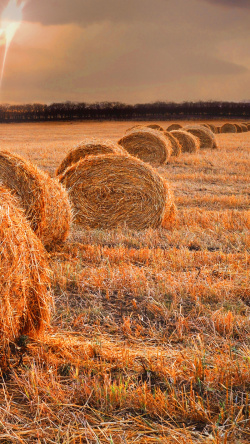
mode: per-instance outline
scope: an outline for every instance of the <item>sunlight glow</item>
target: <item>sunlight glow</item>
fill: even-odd
[[[5,65],[8,52],[9,48],[14,37],[22,22],[23,14],[23,8],[27,0],[20,0],[22,1],[14,0],[9,0],[8,4],[2,13],[0,21],[0,37],[1,45],[5,45],[4,55],[1,73],[0,84],[1,85],[3,78]]]

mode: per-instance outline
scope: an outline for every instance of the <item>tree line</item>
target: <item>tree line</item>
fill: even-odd
[[[244,119],[250,119],[250,102],[227,102],[202,101],[198,102],[185,102],[181,103],[167,102],[160,102],[130,105],[118,102],[99,102],[91,104],[74,102],[54,103],[49,105],[36,103],[35,104],[13,105],[6,104],[0,106],[0,123],[23,122],[65,121],[90,120],[105,120],[109,121],[116,120],[133,120],[137,121],[144,120],[156,120],[201,119],[239,118]]]

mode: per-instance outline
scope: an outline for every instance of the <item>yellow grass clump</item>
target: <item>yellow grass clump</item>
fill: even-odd
[[[178,130],[182,128],[182,127],[183,126],[177,123],[174,123],[170,125],[167,129],[168,133],[169,131]]]
[[[8,189],[14,192],[18,199],[20,205],[23,209],[32,229],[40,239],[46,248],[51,248],[65,241],[68,236],[71,222],[71,209],[67,192],[56,179],[52,179],[44,172],[35,167],[31,163],[16,155],[6,151],[0,151],[0,182]]]
[[[237,128],[236,128],[235,124],[231,123],[228,122],[228,123],[223,124],[221,128],[221,133],[235,133],[237,132]]]
[[[4,349],[9,343],[14,341],[22,335],[27,335],[35,337],[42,333],[50,319],[51,295],[49,287],[50,283],[49,274],[49,270],[46,258],[46,254],[41,242],[33,232],[23,213],[23,210],[18,208],[18,202],[15,197],[11,195],[9,191],[0,186],[0,295],[0,351]]]
[[[206,148],[210,149],[217,148],[216,140],[213,132],[209,129],[205,127],[203,127],[199,125],[189,125],[184,127],[184,130],[190,133],[199,139],[200,143],[200,148],[202,149],[206,149]]]
[[[200,142],[198,138],[190,133],[184,130],[175,130],[170,133],[180,142],[182,153],[186,152],[193,153],[198,151],[200,147]]]
[[[142,161],[129,155],[123,156],[113,154],[87,157],[68,168],[60,178],[61,183],[65,186],[68,191],[76,213],[75,222],[86,228],[110,229],[122,226],[137,230],[141,230],[151,227],[167,226],[175,216],[175,205],[168,185],[159,175],[156,171]]]
[[[106,141],[95,139],[87,139],[82,142],[75,148],[70,151],[56,171],[56,175],[61,175],[68,167],[89,155],[113,154],[117,154],[126,155],[126,151],[122,147],[116,143],[110,140]]]
[[[181,153],[181,146],[179,142],[170,132],[166,131],[165,130],[164,135],[168,140],[170,142],[172,151],[171,156],[178,157]]]
[[[122,146],[128,153],[156,167],[165,164],[169,161],[171,154],[171,144],[164,136],[160,131],[147,128],[142,128],[138,130],[136,129],[131,131],[118,141],[118,144]]]

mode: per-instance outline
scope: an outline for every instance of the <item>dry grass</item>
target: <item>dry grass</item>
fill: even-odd
[[[45,247],[49,249],[64,242],[68,238],[71,221],[71,209],[67,193],[56,179],[52,179],[45,173],[18,155],[5,151],[0,151],[0,180],[2,184],[10,190],[15,193],[20,205],[23,209],[32,229],[41,240]]]
[[[18,207],[18,202],[6,189],[1,186],[0,189],[0,308],[0,369],[6,365],[5,356],[3,356],[3,350],[11,343],[16,340],[22,335],[26,334],[32,337],[37,337],[43,331],[50,319],[50,306],[51,300],[49,286],[49,270],[45,252],[40,242],[34,234],[28,224],[22,211]]]
[[[181,151],[184,153],[193,153],[197,152],[200,148],[200,141],[197,137],[190,133],[184,130],[175,130],[170,133],[177,139],[181,146]]]
[[[175,210],[171,193],[168,184],[148,165],[138,159],[131,156],[122,156],[118,154],[89,156],[68,168],[60,178],[60,182],[64,185],[68,192],[75,211],[75,222],[85,228],[98,228],[109,229],[120,226],[140,230],[150,227],[154,228],[171,223]]]
[[[133,156],[137,157],[147,163],[153,166],[157,167],[168,162],[170,158],[171,154],[171,146],[169,142],[160,131],[149,128],[144,128],[142,126],[139,130],[136,128],[128,133],[118,141],[118,144],[122,146],[127,152]]]
[[[105,141],[96,139],[87,139],[83,141],[77,146],[70,151],[56,171],[56,175],[62,175],[66,169],[80,160],[83,159],[87,156],[93,155],[108,154],[118,154],[125,155],[126,151],[122,147],[115,143],[109,140]]]
[[[178,217],[170,229],[153,229],[137,232],[126,229],[102,230],[86,230],[75,226],[69,240],[60,250],[50,255],[50,264],[53,271],[52,286],[55,297],[56,309],[52,323],[54,331],[39,341],[32,341],[19,351],[23,363],[7,371],[0,390],[0,441],[7,443],[116,443],[164,443],[248,444],[250,435],[249,408],[250,373],[249,368],[250,351],[249,234],[249,201],[250,133],[215,135],[219,149],[185,153],[178,157],[172,157],[168,165],[160,167],[157,171],[172,184],[178,207]],[[83,136],[120,139],[129,123],[103,123],[27,125],[2,125],[3,143],[48,171],[54,172],[70,148],[81,141]],[[158,122],[162,126],[167,126],[166,122]]]

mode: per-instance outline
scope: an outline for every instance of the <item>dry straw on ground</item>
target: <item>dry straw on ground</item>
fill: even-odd
[[[171,156],[178,157],[181,153],[181,146],[179,142],[170,132],[166,131],[165,130],[164,135],[167,138],[171,145],[172,152]]]
[[[189,125],[184,127],[184,130],[192,134],[199,139],[200,143],[200,148],[203,149],[210,149],[217,148],[217,145],[215,137],[213,132],[209,129],[205,127],[198,125]]]
[[[136,129],[128,133],[121,139],[118,142],[128,153],[156,167],[164,164],[168,162],[170,158],[171,154],[171,147],[170,143],[164,136],[160,131],[147,128],[142,128],[138,130]]]
[[[183,152],[193,153],[198,151],[200,147],[200,144],[199,139],[188,132],[184,130],[175,130],[170,133],[180,142],[182,152],[185,153]]]
[[[23,213],[23,210],[18,208],[18,201],[4,188],[0,185],[0,301],[0,350],[16,339],[21,335],[25,334],[34,337],[41,333],[49,322],[50,316],[51,297],[49,287],[49,271],[45,251],[40,241],[33,232]]]
[[[26,216],[30,223],[31,227],[47,249],[65,241],[68,236],[71,222],[71,209],[67,193],[58,181],[49,177],[46,173],[40,170],[19,156],[5,151],[0,151],[0,182],[7,188],[15,193],[18,198],[20,206],[24,209]]]
[[[221,133],[236,133],[237,131],[237,130],[236,126],[232,123],[228,123],[230,122],[223,124],[221,128]]]
[[[169,131],[178,130],[182,128],[182,125],[181,125],[177,123],[174,123],[170,125],[167,129],[167,131]]]
[[[65,170],[73,164],[78,162],[79,160],[83,159],[87,156],[91,155],[112,154],[116,154],[127,155],[126,151],[120,146],[114,142],[109,140],[107,141],[95,139],[87,139],[82,142],[75,148],[70,151],[63,161],[59,167],[56,172],[57,175],[61,175]]]
[[[125,226],[131,229],[141,230],[149,227],[156,228],[162,225],[167,226],[175,216],[175,207],[168,184],[151,167],[135,157],[115,155],[100,155],[87,157],[67,169],[60,179],[61,183],[67,188],[76,213],[75,222],[86,228],[101,228],[108,229]]]

